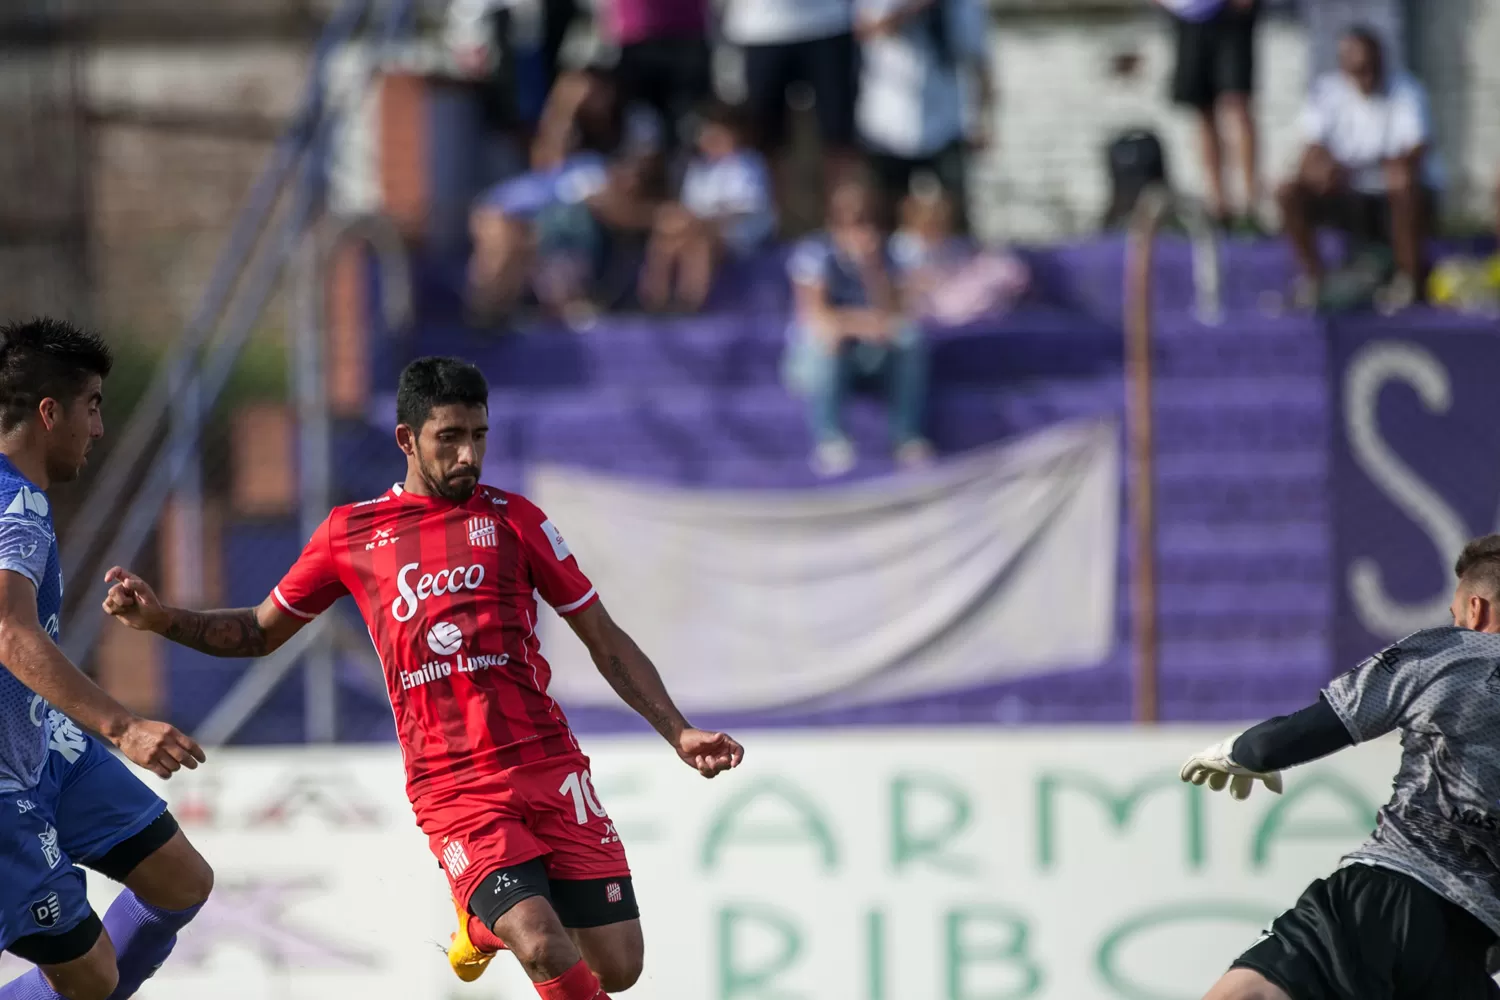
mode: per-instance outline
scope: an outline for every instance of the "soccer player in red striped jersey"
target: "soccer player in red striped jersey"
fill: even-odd
[[[551,671],[537,643],[537,595],[566,618],[616,692],[666,739],[682,760],[708,778],[739,764],[744,750],[729,735],[693,728],[675,707],[651,661],[610,617],[558,529],[526,498],[479,483],[487,428],[488,387],[479,369],[454,358],[422,358],[403,370],[398,391],[396,440],[408,459],[406,479],[377,498],[333,509],[284,578],[258,608],[199,612],[163,606],[144,580],[120,568],[111,569],[105,610],[127,624],[215,656],[265,656],[345,594],[354,596],[383,666],[416,819],[449,879],[460,919],[449,960],[465,982],[477,978],[497,949],[510,948],[545,1000],[601,1000],[634,984],[641,971],[643,942],[629,868],[616,830],[592,787],[589,762],[548,690]]]

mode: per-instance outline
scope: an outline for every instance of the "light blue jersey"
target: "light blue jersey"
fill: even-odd
[[[131,773],[120,760],[0,665],[0,951],[22,938],[66,933],[91,915],[82,865],[90,865],[130,838],[142,833],[166,811],[165,803]],[[36,586],[39,619],[54,642],[58,639],[63,583],[50,505],[45,495],[0,454],[0,569],[22,574]]]
[[[58,548],[48,499],[44,492],[27,480],[4,456],[0,456],[0,568],[24,576],[36,586],[38,618],[54,641],[58,638],[63,585]],[[41,775],[49,742],[49,706],[0,663],[0,794],[34,787]]]

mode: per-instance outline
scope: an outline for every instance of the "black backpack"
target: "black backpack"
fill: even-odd
[[[1164,149],[1156,133],[1148,129],[1133,129],[1117,136],[1106,146],[1106,162],[1110,178],[1111,194],[1108,207],[1103,218],[1102,227],[1107,230],[1125,225],[1143,191],[1152,184],[1168,185],[1168,175]]]

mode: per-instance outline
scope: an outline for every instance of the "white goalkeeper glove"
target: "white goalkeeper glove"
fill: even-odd
[[[1230,755],[1239,733],[1190,757],[1180,770],[1182,781],[1200,785],[1206,784],[1212,791],[1221,791],[1228,785],[1231,797],[1238,800],[1247,799],[1256,780],[1262,782],[1271,793],[1281,794],[1284,788],[1280,771],[1260,772],[1251,771],[1236,764]]]

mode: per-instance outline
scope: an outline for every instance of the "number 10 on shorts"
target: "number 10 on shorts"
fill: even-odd
[[[580,825],[587,825],[590,820],[590,812],[595,817],[605,822],[605,836],[600,840],[601,844],[615,843],[620,840],[614,824],[609,821],[606,810],[599,801],[593,786],[590,771],[584,770],[570,773],[558,790],[561,795],[571,798],[574,809],[576,822]]]

